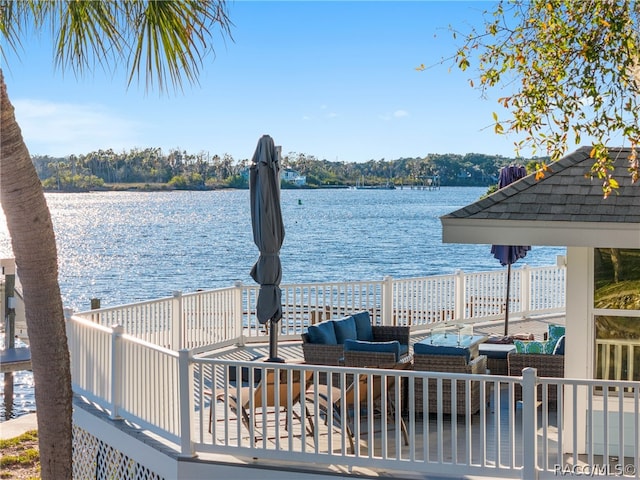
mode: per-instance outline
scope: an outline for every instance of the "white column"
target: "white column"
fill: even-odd
[[[565,378],[582,378],[589,379],[593,378],[593,372],[595,341],[594,325],[592,312],[593,306],[593,249],[589,247],[567,247],[567,281],[566,305],[565,372]],[[577,399],[575,412],[573,408],[573,402],[564,401],[564,425],[566,445],[573,445],[574,440],[573,435],[575,431],[578,453],[585,453],[586,424],[585,413],[587,405],[585,389],[579,389],[576,393]]]

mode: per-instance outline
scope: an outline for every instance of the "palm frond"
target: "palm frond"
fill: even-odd
[[[145,77],[147,90],[156,86],[164,92],[170,84],[182,90],[183,80],[196,84],[206,55],[214,52],[213,42],[214,35],[219,32],[222,38],[231,37],[231,24],[227,12],[225,0],[160,0],[94,1],[56,0],[0,0],[0,34],[5,45],[17,53],[26,35],[49,29],[54,40],[56,68],[72,70],[78,77],[100,65],[106,72],[124,65],[128,72],[128,85],[136,78]],[[0,46],[0,55],[5,56],[4,46]]]

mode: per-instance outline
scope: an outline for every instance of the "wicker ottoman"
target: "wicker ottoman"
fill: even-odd
[[[483,343],[479,345],[479,354],[487,356],[487,368],[492,375],[509,375],[507,357],[510,352],[515,352],[516,348],[513,344],[499,344]]]

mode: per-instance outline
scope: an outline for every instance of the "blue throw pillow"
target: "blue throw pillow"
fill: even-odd
[[[565,353],[565,337],[564,335],[560,337],[556,343],[553,353],[555,355],[564,355]]]
[[[467,363],[470,358],[470,352],[469,348],[452,346],[448,346],[436,345],[428,343],[417,342],[414,346],[414,353],[417,354],[442,355],[465,356]]]
[[[326,321],[318,324],[309,326],[307,332],[309,336],[311,343],[322,344],[338,344],[333,324],[334,322],[330,321]]]
[[[370,315],[368,311],[362,311],[351,315],[354,319],[356,324],[357,340],[366,341],[373,341],[373,332],[371,322]]]
[[[355,340],[357,339],[356,324],[355,320],[351,315],[342,319],[337,320],[333,320],[336,339],[338,344],[344,344],[347,339]]]
[[[390,352],[395,354],[395,361],[398,362],[400,357],[400,344],[397,340],[385,342],[373,342],[354,340],[346,340],[344,344],[344,351],[385,352]]]

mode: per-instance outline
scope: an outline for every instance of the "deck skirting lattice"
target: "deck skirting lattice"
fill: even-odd
[[[152,471],[147,467],[137,462],[113,446],[106,443],[75,424],[73,430],[73,478],[82,479],[92,478],[98,480],[122,479],[137,480],[165,480],[163,477]]]

